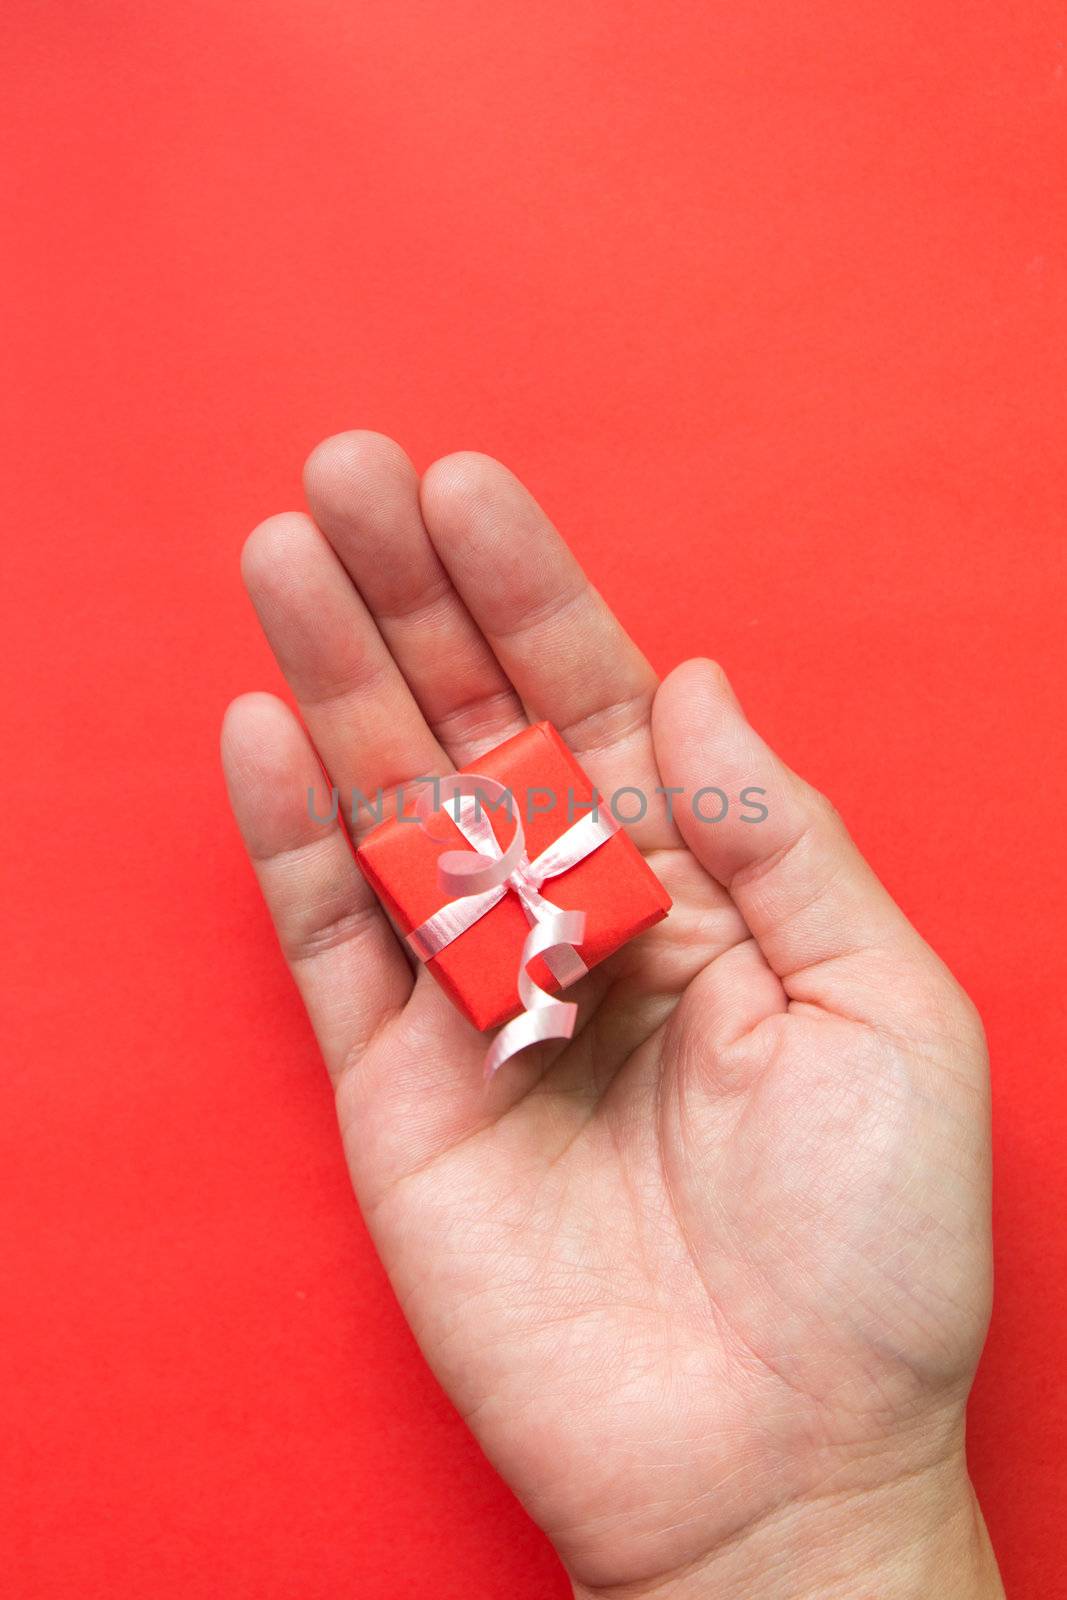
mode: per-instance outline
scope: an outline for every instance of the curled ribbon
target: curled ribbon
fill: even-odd
[[[521,820],[508,812],[515,834],[503,849],[482,806],[486,799],[498,805],[510,793],[499,781],[476,773],[456,773],[435,780],[419,792],[415,813],[423,830],[436,839],[428,820],[450,798],[458,801],[450,816],[474,850],[446,850],[438,860],[438,884],[450,901],[406,936],[418,958],[426,962],[475,923],[511,891],[517,895],[531,927],[520,956],[517,985],[524,1010],[502,1028],[485,1056],[485,1074],[488,1079],[507,1059],[531,1043],[552,1038],[571,1038],[575,1024],[577,1004],[556,999],[531,979],[526,967],[539,954],[562,987],[567,987],[588,970],[576,948],[584,938],[586,913],[557,907],[540,892],[544,882],[583,860],[617,831],[619,824],[613,817],[587,812],[532,861],[527,854]]]

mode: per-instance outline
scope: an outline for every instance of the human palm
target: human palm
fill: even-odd
[[[660,685],[528,494],[497,462],[469,453],[438,461],[420,481],[398,446],[376,434],[348,434],[320,445],[306,471],[311,513],[270,518],[245,546],[245,580],[315,745],[277,699],[248,695],[229,710],[223,749],[232,802],[332,1075],[351,1173],[368,1224],[423,1351],[487,1452],[553,1541],[580,1591],[691,1593],[714,1567],[726,1593],[734,1550],[745,1547],[748,1578],[778,1530],[800,1526],[810,1507],[832,1528],[841,1508],[959,1471],[963,1409],[989,1315],[988,1132],[984,1041],[972,1006],[864,864],[831,808],[777,760],[751,729],[716,667],[689,661]],[[310,816],[306,791],[321,784],[316,750],[342,797],[467,764],[537,716],[555,723],[602,794],[636,786],[649,805],[630,833],[674,899],[671,914],[568,991],[580,1003],[575,1038],[514,1057],[486,1087],[480,1069],[486,1045],[422,969],[415,974],[355,864],[343,831]],[[713,784],[732,802],[722,822],[703,821],[691,797]],[[737,805],[743,788],[762,790],[762,821]]]

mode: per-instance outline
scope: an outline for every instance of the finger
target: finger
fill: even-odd
[[[314,791],[318,815],[328,814],[321,769],[308,739],[291,712],[273,696],[252,693],[236,700],[227,711],[222,730],[223,768],[234,814],[276,927],[281,945],[305,1003],[332,1077],[337,1078],[346,1064],[404,1004],[412,988],[412,975],[397,940],[356,863],[340,824],[315,821],[308,807],[308,790]]]
[[[377,820],[372,805],[379,788],[386,793],[418,776],[449,772],[452,764],[429,728],[367,609],[327,540],[307,515],[290,512],[266,520],[250,535],[241,557],[244,581],[272,648],[298,702],[312,739],[341,796],[341,802],[358,838]]]
[[[532,496],[500,463],[482,454],[460,453],[437,460],[423,476],[421,498],[424,521],[438,555],[502,667],[533,717],[546,718],[555,724],[608,801],[622,786],[634,786],[644,798],[645,812],[629,830],[645,849],[678,842],[661,794],[648,720],[657,679],[649,663],[628,637]],[[620,815],[638,817],[639,799],[619,796]]]
[[[418,474],[399,444],[375,432],[355,431],[328,438],[314,450],[306,465],[304,479],[311,512],[353,580],[437,740],[458,767],[522,729],[527,720],[519,698],[456,591],[427,534],[420,509]]]
[[[288,708],[272,696],[252,693],[235,700],[225,715],[221,741],[224,772],[234,814],[338,1095],[338,1113],[354,1178],[362,1198],[373,1202],[389,1184],[502,1116],[545,1073],[546,1049],[528,1051],[486,1087],[481,1071],[487,1040],[466,1021],[423,967],[415,978],[386,917],[359,870],[341,826],[317,823],[309,813],[307,791],[313,788],[318,816],[327,812],[321,768],[306,735]]]
[[[692,660],[673,670],[660,688],[653,710],[653,728],[663,781],[680,789],[674,809],[682,834],[704,867],[728,890],[790,998],[874,1022],[919,990],[900,981],[920,967],[931,974],[939,964],[860,854],[832,806],[781,762],[748,724],[719,667],[707,660]]]

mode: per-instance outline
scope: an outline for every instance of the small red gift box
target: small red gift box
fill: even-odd
[[[510,792],[511,820],[504,805],[483,810],[502,850],[513,839],[516,819],[521,823],[528,857],[534,860],[592,810],[597,792],[556,730],[547,721],[530,726],[462,770],[494,779]],[[544,880],[540,891],[554,907],[586,914],[585,933],[577,953],[590,968],[667,914],[672,901],[626,833],[620,829],[598,843],[583,859]],[[531,926],[518,894],[509,889],[488,910],[425,962],[452,1000],[477,1028],[486,1029],[508,1020],[522,1009],[518,986],[520,959]],[[358,847],[357,858],[366,877],[405,935],[410,934],[447,903],[436,873],[443,852],[473,848],[444,808],[432,814],[432,838],[413,815],[413,792],[403,796],[399,814],[373,828]],[[540,955],[527,967],[530,977],[544,990],[556,994],[561,987]],[[604,800],[599,800],[598,815],[608,816]]]

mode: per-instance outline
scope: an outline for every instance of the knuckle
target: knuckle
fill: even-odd
[[[362,936],[373,924],[378,914],[377,906],[373,904],[361,904],[344,910],[323,920],[310,918],[294,927],[284,941],[285,955],[292,966],[301,965]]]
[[[845,825],[841,814],[832,800],[825,792],[802,780],[802,792],[805,808],[815,821],[834,828],[844,829]]]

